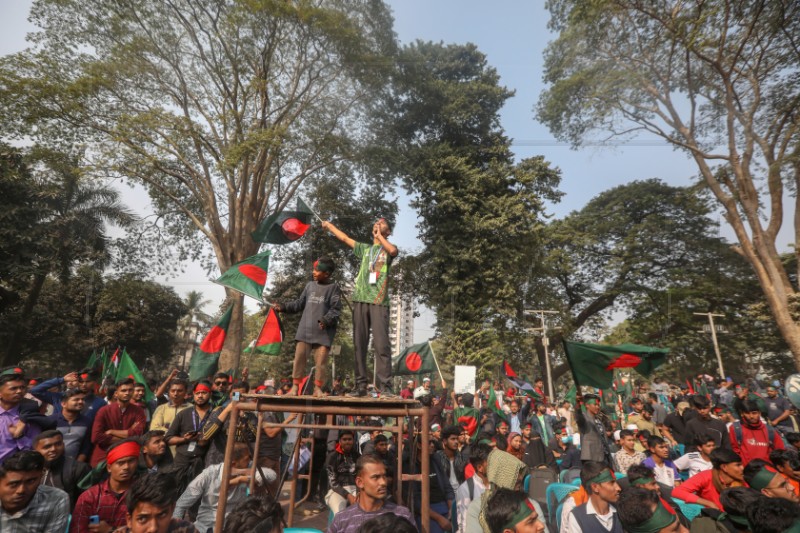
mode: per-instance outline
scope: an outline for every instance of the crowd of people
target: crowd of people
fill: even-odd
[[[421,531],[422,492],[420,481],[402,481],[394,474],[401,455],[404,474],[421,474],[423,454],[429,454],[429,532],[498,533],[531,531],[552,533],[685,531],[778,532],[800,527],[800,419],[777,382],[761,391],[723,381],[695,394],[687,386],[664,388],[662,382],[644,383],[629,397],[611,404],[599,395],[584,392],[571,401],[552,402],[545,396],[539,379],[531,396],[487,382],[474,394],[455,394],[444,382],[410,381],[399,396],[430,406],[430,445],[423,451],[418,419],[401,443],[383,429],[390,419],[339,416],[335,425],[366,428],[370,430],[331,429],[297,430],[297,413],[265,413],[261,427],[254,413],[243,412],[235,428],[229,428],[233,393],[250,393],[250,383],[222,373],[191,384],[176,369],[156,388],[154,400],[145,400],[145,385],[130,378],[101,385],[97,370],[89,368],[48,380],[28,380],[20,367],[0,370],[0,531],[85,532],[133,531],[170,532],[214,531],[228,431],[235,431],[224,531],[279,531],[284,518],[280,501],[285,474],[310,473],[310,498],[299,512],[329,514],[329,533],[396,530]],[[254,394],[298,394],[291,379],[259,382]],[[547,502],[547,487],[557,482],[575,489],[555,502]],[[336,378],[314,395],[344,395],[349,392]],[[303,451],[296,466],[291,459],[296,443]]]

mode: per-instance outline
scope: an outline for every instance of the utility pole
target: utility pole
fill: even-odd
[[[552,402],[554,398],[554,390],[552,376],[551,366],[548,347],[549,347],[548,326],[545,315],[551,315],[558,314],[558,311],[550,310],[523,310],[523,316],[533,315],[537,315],[541,322],[542,326],[541,328],[526,328],[525,332],[541,332],[543,345],[545,353],[546,376],[548,389],[548,395]]]
[[[719,373],[721,378],[724,380],[726,376],[724,370],[720,351],[716,334],[716,328],[714,322],[714,317],[723,317],[726,315],[709,313],[699,313],[695,312],[694,315],[703,316],[707,316],[711,332],[712,340],[718,364]]]

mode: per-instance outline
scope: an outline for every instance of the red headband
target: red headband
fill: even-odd
[[[126,442],[114,448],[108,452],[106,460],[107,464],[111,465],[121,459],[129,457],[139,457],[140,447],[136,442]]]
[[[194,392],[200,391],[211,392],[211,390],[206,384],[202,383],[198,383],[195,387],[193,391]]]

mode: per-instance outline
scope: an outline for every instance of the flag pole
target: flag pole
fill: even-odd
[[[301,197],[298,196],[298,197],[305,205],[311,212],[320,222],[324,222],[322,218],[312,209],[309,206],[308,208],[308,203]]]
[[[440,377],[441,381],[445,381],[444,379],[440,368],[431,343],[428,340],[428,344],[432,354],[434,361],[435,364]]]

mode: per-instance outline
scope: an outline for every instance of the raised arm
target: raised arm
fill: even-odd
[[[337,228],[334,224],[328,221],[324,221],[322,224],[322,228],[328,231],[341,241],[351,248],[354,248],[355,244],[355,240],[350,237],[345,233]],[[395,249],[395,255],[396,253],[396,247]]]

